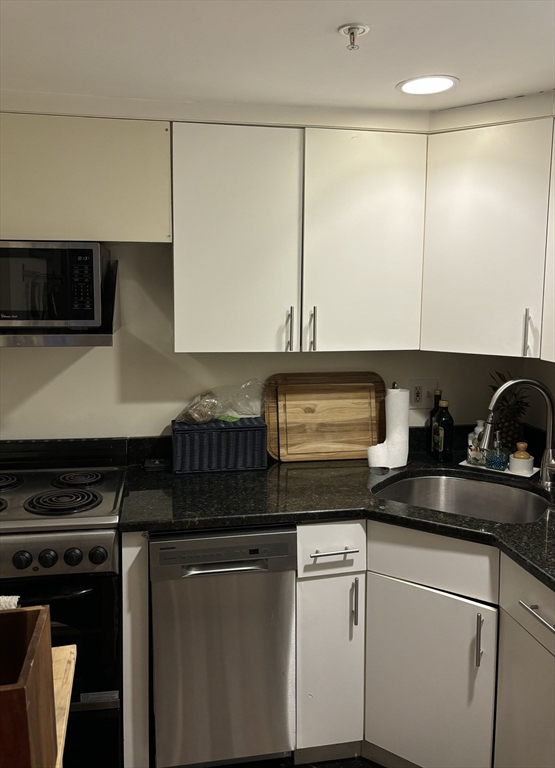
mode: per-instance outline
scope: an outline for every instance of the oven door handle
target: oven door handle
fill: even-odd
[[[87,594],[92,593],[93,589],[91,588],[86,588],[86,589],[71,591],[56,593],[58,594],[47,596],[34,596],[20,599],[20,607],[30,607],[36,605],[42,605],[61,600],[67,600],[81,597]]]

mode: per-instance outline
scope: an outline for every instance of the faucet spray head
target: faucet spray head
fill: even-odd
[[[492,435],[494,431],[494,422],[493,411],[490,411],[480,440],[479,447],[481,451],[487,450],[491,447]]]

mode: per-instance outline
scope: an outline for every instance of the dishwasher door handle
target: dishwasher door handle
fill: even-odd
[[[187,578],[195,576],[252,572],[263,572],[268,570],[268,560],[241,561],[226,564],[197,564],[189,566],[183,566],[182,571],[182,578]]]

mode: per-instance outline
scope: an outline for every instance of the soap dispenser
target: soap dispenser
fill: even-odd
[[[499,429],[495,433],[494,447],[486,452],[486,467],[492,469],[503,471],[507,469],[509,464],[509,457],[508,452],[502,446]]]

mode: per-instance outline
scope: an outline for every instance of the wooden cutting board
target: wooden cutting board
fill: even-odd
[[[383,441],[385,434],[384,414],[385,384],[377,374],[371,372],[335,373],[303,373],[277,374],[266,380],[266,421],[268,429],[268,452],[275,458],[284,461],[299,461],[366,458],[366,447]]]

